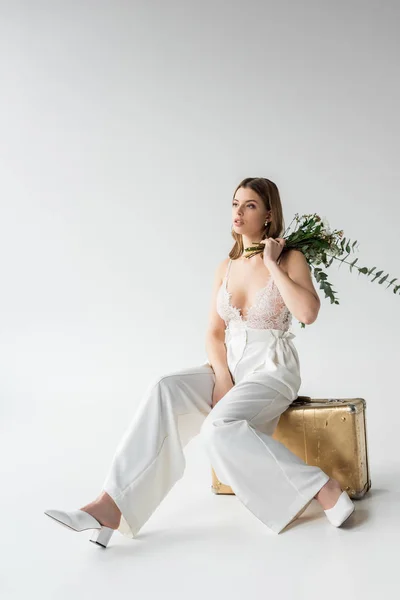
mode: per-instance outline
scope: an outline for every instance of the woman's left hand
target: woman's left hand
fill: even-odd
[[[276,262],[280,255],[286,243],[285,238],[266,238],[260,241],[265,244],[263,252],[263,256],[264,264],[269,265],[267,263]]]

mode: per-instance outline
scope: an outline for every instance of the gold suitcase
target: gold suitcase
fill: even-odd
[[[368,456],[366,422],[366,401],[362,398],[311,398],[307,396],[298,396],[281,416],[272,437],[281,442],[291,451],[310,465],[318,466],[331,477],[337,480],[352,499],[361,499],[371,487]],[[219,481],[212,467],[212,491],[217,494],[235,494],[228,484]]]

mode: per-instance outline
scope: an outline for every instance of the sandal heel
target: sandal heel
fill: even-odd
[[[99,531],[99,529],[95,529],[91,538],[90,537],[90,541],[102,546],[103,547],[107,547],[108,543],[110,540],[115,530],[111,528],[104,526],[103,525]]]

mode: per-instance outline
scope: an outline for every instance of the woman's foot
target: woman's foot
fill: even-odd
[[[336,503],[343,490],[342,490],[340,485],[338,481],[334,479],[330,478],[328,482],[322,487],[318,493],[314,496],[320,504],[324,510],[332,508]]]
[[[102,492],[96,500],[80,508],[80,510],[87,512],[95,518],[102,525],[114,529],[118,529],[121,518],[121,513],[114,501],[106,492]]]

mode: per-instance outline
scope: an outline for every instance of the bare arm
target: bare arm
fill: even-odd
[[[216,307],[216,301],[218,290],[222,282],[223,274],[227,264],[227,260],[219,264],[215,272],[211,303],[209,314],[209,320],[206,335],[206,339],[205,343],[207,356],[217,378],[223,378],[227,377],[231,381],[231,377],[227,362],[227,358],[225,342],[225,330],[226,326],[224,321],[217,312]]]
[[[231,378],[227,362],[226,349],[225,343],[223,339],[215,334],[208,332],[206,336],[206,350],[209,362],[213,368],[214,372],[217,377],[227,377]]]
[[[303,253],[298,250],[290,249],[285,257],[286,261],[287,275],[284,271],[282,267],[275,262],[270,262],[267,266],[284,301],[290,312],[301,322],[308,324],[314,323],[317,318],[320,307],[320,299],[312,281],[310,270],[305,257]]]

